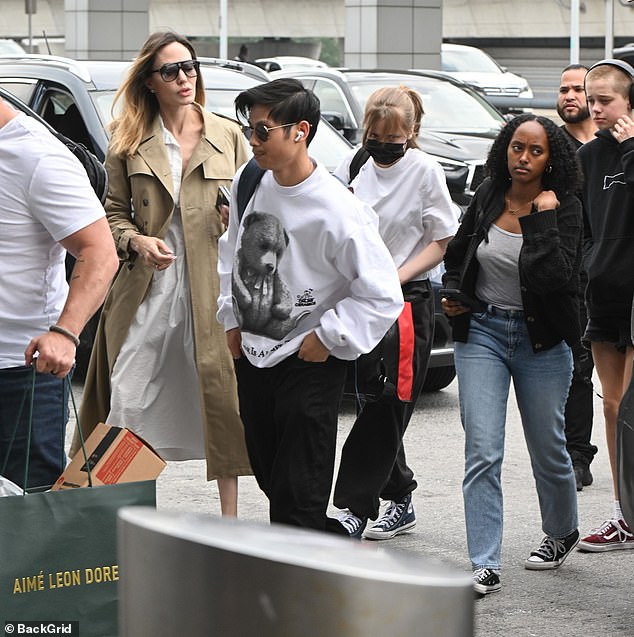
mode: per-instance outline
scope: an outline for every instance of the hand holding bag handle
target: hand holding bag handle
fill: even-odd
[[[35,363],[30,366],[31,374],[30,385],[25,391],[22,401],[19,408],[14,429],[6,451],[2,466],[0,470],[0,475],[4,475],[19,426],[19,425],[27,398],[29,398],[27,426],[27,436],[25,452],[25,467],[23,485],[23,495],[26,495],[28,487],[28,478],[32,432],[33,409],[35,396],[35,390],[36,372]],[[82,432],[80,427],[78,427],[81,448],[86,464],[86,468],[88,476],[89,487],[93,487],[91,473],[89,465]],[[74,395],[71,383],[67,375],[63,380],[64,388],[68,390],[72,403],[76,421],[79,422],[77,409]],[[62,401],[61,410],[61,419],[64,420],[64,404]],[[61,444],[63,454],[64,442],[62,439]],[[64,464],[62,457],[62,465]]]

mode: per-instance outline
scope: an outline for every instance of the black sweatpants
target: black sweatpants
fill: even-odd
[[[383,398],[374,402],[365,402],[344,444],[334,494],[334,505],[341,509],[349,509],[358,517],[376,519],[379,511],[380,499],[399,501],[417,487],[412,470],[408,467],[402,441],[413,412],[425,378],[433,339],[434,325],[434,304],[433,291],[429,281],[417,281],[403,284],[404,301],[412,304],[414,339],[414,368],[412,402],[404,403],[393,397]]]
[[[271,368],[256,368],[244,357],[235,361],[241,417],[245,428],[245,439],[250,460],[258,485],[270,501],[270,521],[326,531],[327,523],[326,512],[331,491],[335,459],[338,412],[344,387],[346,362],[330,356],[324,363],[304,362],[294,354]]]
[[[592,380],[592,376],[594,364],[591,351],[586,348],[579,342],[572,349],[574,366],[571,384],[565,408],[565,424],[566,446],[573,462],[589,466],[597,452],[598,448],[591,443],[593,424],[593,410],[594,390]]]

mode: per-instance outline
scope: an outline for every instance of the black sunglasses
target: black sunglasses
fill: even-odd
[[[159,73],[163,81],[168,82],[175,81],[181,69],[187,77],[195,77],[198,75],[200,63],[198,60],[186,60],[184,61],[165,64],[158,69],[152,70],[151,73]]]
[[[251,139],[253,134],[255,134],[259,141],[263,143],[267,141],[269,138],[270,131],[277,129],[295,125],[298,122],[291,123],[270,127],[266,126],[263,122],[258,122],[253,126],[247,125],[243,126],[243,132],[248,141]]]

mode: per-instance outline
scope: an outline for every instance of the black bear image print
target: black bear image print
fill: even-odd
[[[293,300],[288,286],[282,279],[279,272],[279,264],[289,243],[288,235],[277,217],[269,213],[253,212],[243,219],[243,231],[232,274],[232,289],[234,312],[242,330],[280,341],[295,327],[296,321],[291,315]]]

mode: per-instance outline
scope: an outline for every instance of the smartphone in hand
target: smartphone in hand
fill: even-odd
[[[477,310],[482,309],[482,303],[478,300],[469,296],[458,289],[452,288],[441,288],[439,291],[440,298],[446,298],[447,300],[456,301],[462,305],[471,309]]]
[[[221,205],[225,205],[230,206],[230,201],[231,197],[229,188],[225,186],[221,185],[218,189],[218,193],[216,203],[216,207],[219,211]]]

